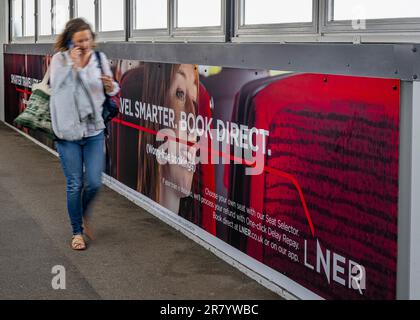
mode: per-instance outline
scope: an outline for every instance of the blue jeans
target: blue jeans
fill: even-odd
[[[79,235],[83,234],[83,218],[87,218],[89,214],[89,208],[98,192],[102,186],[102,175],[105,165],[104,140],[104,132],[94,137],[84,138],[78,141],[71,141],[57,140],[57,148],[66,179],[67,185],[67,207],[73,231],[73,235]]]

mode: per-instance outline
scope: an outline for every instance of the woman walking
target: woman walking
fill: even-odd
[[[88,224],[90,217],[89,208],[102,185],[102,174],[105,165],[104,136],[105,123],[102,117],[103,105],[105,98],[104,89],[109,96],[115,96],[119,91],[119,85],[114,81],[109,63],[105,55],[100,53],[103,70],[103,75],[95,53],[93,49],[95,45],[95,36],[89,24],[82,19],[78,18],[69,21],[64,30],[55,43],[56,54],[52,58],[50,70],[50,81],[52,92],[50,105],[52,122],[54,132],[57,137],[57,147],[67,184],[67,206],[73,233],[71,244],[73,250],[82,250],[87,249],[83,234],[92,240],[93,236]]]

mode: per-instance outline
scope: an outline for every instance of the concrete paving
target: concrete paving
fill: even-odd
[[[0,299],[198,299],[202,300],[225,299],[243,300],[281,299],[280,297],[259,284],[197,244],[110,189],[104,187],[94,208],[94,225],[97,239],[90,243],[88,250],[83,252],[72,251],[69,246],[71,233],[66,207],[65,181],[58,159],[48,152],[9,128],[0,122]],[[53,277],[52,268],[60,264],[66,268],[66,290],[53,290],[51,283]]]

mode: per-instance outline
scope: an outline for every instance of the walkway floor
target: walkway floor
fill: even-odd
[[[108,188],[104,188],[95,207],[95,227],[97,240],[91,243],[86,252],[74,252],[69,248],[70,232],[65,200],[65,181],[57,158],[0,122],[0,299],[213,299],[280,299],[280,297],[260,285],[180,233]],[[60,264],[66,268],[66,290],[53,290],[51,283],[53,276],[52,267]]]

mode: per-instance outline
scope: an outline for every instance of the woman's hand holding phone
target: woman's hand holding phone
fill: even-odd
[[[73,47],[70,51],[70,56],[74,64],[74,67],[80,67],[81,63],[81,56],[82,52],[80,48],[78,47]]]

